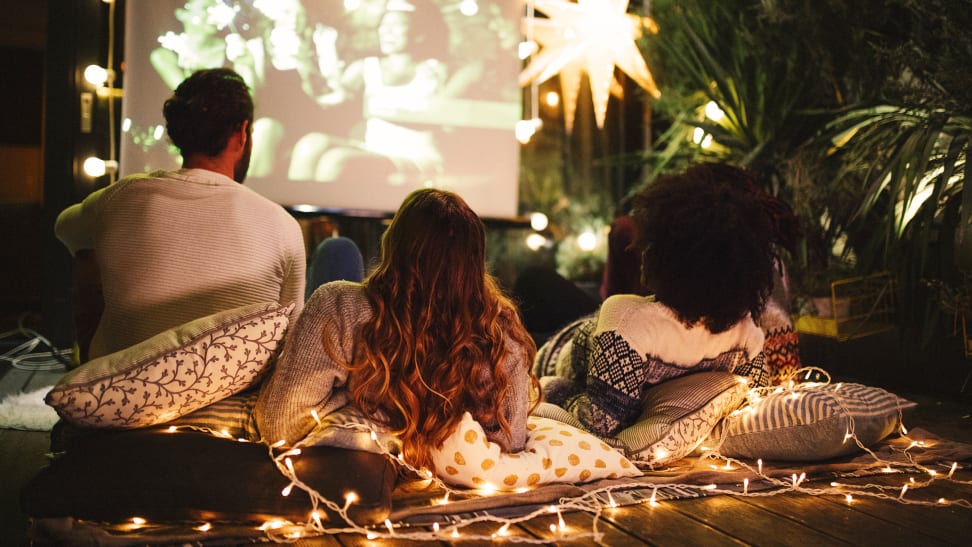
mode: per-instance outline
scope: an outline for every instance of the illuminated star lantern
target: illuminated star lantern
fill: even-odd
[[[565,120],[568,130],[572,128],[582,74],[587,73],[590,82],[595,116],[598,129],[603,127],[616,65],[655,98],[660,97],[660,93],[635,41],[640,37],[644,28],[657,33],[657,27],[651,19],[627,13],[629,0],[579,0],[575,3],[568,0],[534,0],[534,7],[548,16],[548,19],[528,18],[526,34],[543,46],[518,77],[521,87],[533,82],[541,83],[559,73],[564,100]]]

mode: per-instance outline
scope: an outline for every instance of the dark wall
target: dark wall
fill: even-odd
[[[81,93],[92,90],[83,80],[83,68],[90,64],[106,65],[107,55],[109,5],[99,0],[58,0],[56,8],[50,10],[48,21],[48,36],[45,75],[46,83],[45,105],[44,172],[44,291],[42,307],[44,333],[59,347],[70,347],[74,341],[71,307],[71,257],[53,234],[53,225],[58,213],[107,181],[92,181],[80,173],[80,164],[89,154],[106,158],[108,135],[103,100],[94,99],[92,132],[81,133]]]

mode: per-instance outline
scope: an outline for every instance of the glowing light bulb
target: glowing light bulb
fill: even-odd
[[[544,98],[545,102],[548,106],[553,108],[558,106],[560,101],[560,95],[554,91],[550,91],[545,94]]]
[[[538,44],[534,41],[523,41],[518,44],[518,55],[521,60],[525,59],[537,51],[539,48]]]
[[[479,6],[477,0],[463,0],[460,4],[459,9],[460,13],[466,16],[472,16],[476,15],[479,11]]]
[[[539,232],[544,230],[548,227],[549,223],[548,216],[541,212],[535,212],[530,215],[530,225],[532,229]]]
[[[529,142],[532,137],[542,126],[542,121],[539,119],[534,118],[534,119],[516,121],[515,131],[516,139],[522,144]]]
[[[589,230],[584,230],[577,238],[578,247],[582,250],[588,252],[593,251],[597,245],[597,238],[593,231]]]
[[[710,101],[705,105],[704,109],[706,117],[715,122],[719,122],[723,119],[725,115],[722,109],[718,105],[715,101]]]
[[[527,236],[526,241],[526,245],[531,251],[536,251],[545,246],[547,242],[547,239],[539,233],[532,233]]]
[[[105,175],[106,173],[113,172],[117,169],[117,162],[112,160],[106,161],[96,157],[92,156],[85,159],[82,166],[83,171],[88,177],[97,178]]]
[[[700,127],[696,127],[693,132],[692,140],[694,144],[701,144],[705,136],[705,131]]]
[[[102,86],[107,82],[109,74],[105,68],[98,65],[93,64],[86,67],[83,74],[86,81],[94,86]]]

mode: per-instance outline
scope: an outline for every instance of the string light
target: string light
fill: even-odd
[[[912,476],[900,487],[894,486],[842,484],[834,480],[825,488],[806,488],[802,486],[807,477],[806,473],[792,473],[787,481],[764,475],[763,460],[758,457],[754,465],[763,485],[757,492],[749,492],[750,477],[743,478],[741,491],[721,490],[717,484],[698,485],[686,484],[647,484],[643,481],[616,482],[575,497],[560,498],[556,504],[539,508],[528,514],[508,519],[485,514],[462,518],[450,524],[449,537],[458,539],[462,528],[478,522],[496,522],[499,526],[491,535],[462,534],[463,539],[471,541],[485,541],[510,535],[511,525],[545,515],[557,514],[556,524],[550,524],[550,531],[558,537],[568,536],[571,540],[592,539],[596,542],[602,536],[597,530],[597,521],[604,509],[623,506],[613,494],[623,490],[652,488],[647,504],[652,507],[658,506],[659,487],[681,492],[688,490],[747,496],[764,496],[796,491],[809,495],[841,495],[848,505],[856,501],[854,496],[865,496],[911,504],[972,507],[968,500],[948,501],[944,498],[925,501],[914,495],[905,498],[906,493],[946,479],[934,470],[923,467],[910,457],[903,463],[884,461],[861,445],[854,435],[852,425],[846,430],[858,444],[878,461],[880,472],[889,473],[903,469],[928,473],[928,481],[918,481]],[[325,498],[300,480],[296,474],[293,459],[301,455],[300,448],[292,448],[281,453],[278,449],[286,444],[281,441],[267,448],[279,471],[290,481],[286,489],[288,494],[295,487],[308,493],[313,505],[306,524],[296,524],[280,519],[267,520],[260,528],[270,539],[289,540],[327,533],[358,533],[370,539],[385,538],[425,540],[443,539],[438,522],[429,529],[399,529],[387,518],[382,529],[359,526],[346,513],[359,499],[358,493],[350,490],[344,493],[343,507]],[[368,432],[380,452],[419,476],[427,477],[432,483],[445,491],[442,497],[432,499],[432,505],[447,505],[454,491],[427,469],[416,469],[408,464],[401,452],[393,453],[379,442],[374,429],[363,425],[350,424],[342,427]],[[563,511],[577,511],[592,515],[592,529],[587,531],[568,528],[563,517]],[[346,523],[339,528],[325,529],[318,508],[324,506]],[[723,465],[712,467],[729,471],[739,467],[754,472],[748,463],[712,454],[707,456],[726,460]],[[546,539],[516,536],[515,541],[537,544],[550,542]],[[912,439],[904,453],[907,458],[907,450],[929,444]],[[958,462],[953,462],[946,477],[951,480],[958,467]],[[143,526],[146,520],[134,516],[131,526]],[[212,524],[203,523],[196,530],[212,530]],[[628,497],[628,503],[636,503],[641,497]],[[790,389],[801,389],[801,384],[794,384]],[[222,436],[222,432],[210,431],[213,435]],[[895,495],[891,490],[901,488]],[[496,489],[486,489],[491,494]]]

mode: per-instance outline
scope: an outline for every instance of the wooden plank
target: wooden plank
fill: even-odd
[[[543,538],[554,544],[575,542],[579,541],[583,544],[594,544],[593,538],[580,540],[574,539],[578,534],[593,532],[593,514],[578,511],[562,512],[560,516],[554,513],[539,516],[520,525],[539,538]],[[628,545],[645,543],[643,539],[625,532],[604,517],[607,513],[614,510],[608,509],[597,522],[597,532],[603,535],[601,539],[601,545]],[[564,530],[560,531],[560,521],[562,517],[565,526]],[[552,526],[556,527],[554,531],[550,530]]]
[[[689,511],[682,508],[689,509],[699,503],[705,503],[707,498],[690,500],[679,500],[660,502],[654,507],[644,504],[626,506],[607,511],[604,518],[625,532],[639,538],[646,544],[661,546],[710,545],[742,545],[746,543],[734,537],[726,535],[716,528],[689,516]]]
[[[673,507],[690,517],[708,525],[726,535],[754,545],[816,545],[841,543],[842,538],[829,534],[826,526],[816,525],[791,518],[789,514],[770,512],[757,505],[749,504],[733,496],[723,495],[699,499],[673,501]],[[807,497],[799,511],[815,512],[819,510],[820,501]]]
[[[972,520],[967,509],[952,505],[925,505],[898,503],[892,500],[877,499],[865,496],[857,496],[850,507],[856,511],[869,515],[887,522],[889,526],[902,527],[948,544],[959,544],[966,543],[972,533]],[[937,481],[930,486],[906,492],[905,499],[935,503],[939,498],[972,500],[972,487],[945,481]],[[906,475],[894,474],[857,479],[852,482],[863,484],[892,485],[896,489],[886,493],[895,497],[897,488],[909,482]],[[822,498],[833,504],[846,505],[846,501],[832,497]],[[844,483],[851,482],[843,479]]]
[[[858,511],[844,503],[833,503],[825,496],[812,496],[807,494],[787,493],[769,497],[744,497],[737,500],[762,509],[778,518],[793,519],[809,527],[819,530],[836,539],[857,545],[897,545],[904,544],[925,545],[942,544],[942,542],[923,534],[916,530],[903,527]]]

